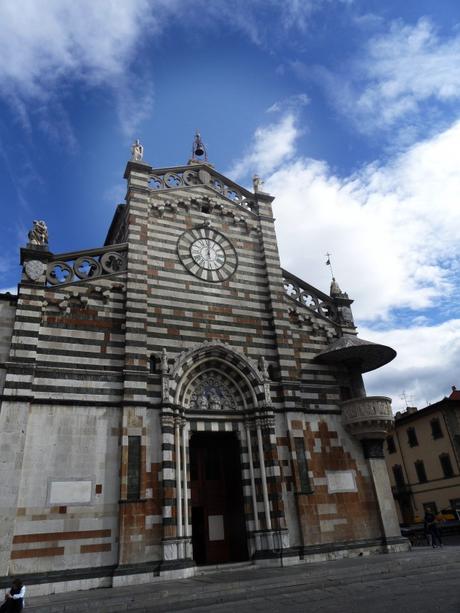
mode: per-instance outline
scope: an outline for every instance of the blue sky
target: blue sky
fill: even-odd
[[[402,391],[420,407],[449,393],[451,384],[460,384],[459,229],[460,223],[460,4],[453,0],[360,1],[356,0],[105,0],[25,0],[21,3],[5,0],[0,5],[0,189],[3,224],[1,230],[0,289],[14,288],[19,276],[18,253],[34,218],[48,222],[51,250],[56,253],[102,245],[115,205],[124,198],[123,172],[133,138],[140,138],[145,148],[145,159],[155,167],[186,163],[195,129],[200,129],[215,167],[246,186],[257,171],[274,197],[282,265],[326,292],[330,281],[324,255],[329,250],[339,284],[356,300],[354,310],[362,337],[391,344],[399,352],[396,361],[366,378],[369,393],[392,395],[395,409],[403,408]]]

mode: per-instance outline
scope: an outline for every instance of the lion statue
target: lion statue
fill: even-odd
[[[47,226],[45,222],[41,220],[34,220],[33,223],[34,224],[32,230],[29,231],[28,235],[29,241],[29,245],[37,245],[41,246],[48,245],[48,231]]]

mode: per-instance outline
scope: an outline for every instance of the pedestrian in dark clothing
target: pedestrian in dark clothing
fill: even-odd
[[[424,521],[424,533],[428,546],[432,546],[432,536],[429,528],[426,521]]]
[[[17,613],[23,610],[24,605],[25,587],[20,579],[13,579],[12,584],[10,589],[6,591],[4,603],[0,607],[0,613]]]
[[[440,533],[437,522],[436,517],[432,512],[431,509],[427,509],[425,513],[424,521],[425,533],[431,537],[431,543],[433,548],[442,547],[442,543]]]

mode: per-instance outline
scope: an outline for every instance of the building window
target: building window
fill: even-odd
[[[405,484],[404,476],[402,468],[400,465],[394,465],[392,468],[395,481],[397,487],[403,487]]]
[[[127,497],[128,500],[138,500],[140,497],[140,492],[141,444],[141,436],[128,436],[128,474]]]
[[[295,437],[294,440],[297,463],[299,479],[299,486],[300,488],[298,493],[311,493],[312,489],[308,473],[308,466],[305,451],[304,437]]]
[[[396,448],[393,436],[388,436],[387,439],[387,445],[388,453],[390,453],[391,454],[396,452]]]
[[[424,512],[431,512],[435,515],[437,515],[438,512],[436,503],[434,502],[426,502],[428,503],[423,503],[423,506]]]
[[[408,443],[410,447],[413,447],[418,446],[418,442],[416,434],[415,428],[411,427],[407,429]]]
[[[431,425],[432,435],[433,439],[436,439],[443,438],[443,432],[441,428],[440,422],[438,418],[433,418],[430,423]]]
[[[439,458],[443,472],[445,478],[449,478],[453,476],[455,474],[454,473],[449,455],[446,453],[440,455]]]
[[[427,477],[424,465],[424,461],[419,460],[415,462],[415,467],[418,479],[419,482],[422,483],[427,482]]]

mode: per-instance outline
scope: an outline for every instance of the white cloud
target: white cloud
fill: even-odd
[[[303,32],[310,26],[310,19],[313,13],[322,9],[327,9],[329,5],[334,5],[335,11],[339,5],[351,5],[354,0],[280,0],[274,0],[274,4],[278,5],[281,11],[281,15],[280,20],[282,25],[285,30],[296,28]],[[266,5],[267,0],[263,1]]]
[[[338,6],[352,4],[353,0],[205,0],[196,0],[193,4],[183,3],[181,9],[182,17],[195,27],[199,28],[213,26],[222,25],[227,29],[231,28],[240,31],[253,43],[271,51],[281,44],[285,50],[287,44],[295,44],[292,37],[286,37],[293,32],[303,33],[309,28],[312,15],[322,10],[326,10],[333,5],[336,10]]]
[[[276,102],[267,109],[267,113],[280,112],[284,113],[289,112],[298,112],[300,108],[305,106],[309,104],[310,100],[309,96],[304,93],[296,94],[282,100]]]
[[[67,0],[25,0],[19,5],[13,0],[4,0],[0,5],[0,58],[0,91],[7,102],[20,108],[24,126],[29,120],[25,102],[38,101],[53,112],[53,121],[47,121],[44,109],[40,115],[45,131],[50,130],[54,120],[53,104],[64,96],[70,82],[76,81],[90,87],[103,85],[112,88],[121,100],[120,90],[128,94],[133,84],[127,82],[124,76],[128,67],[140,45],[143,33],[148,29],[150,33],[158,32],[164,14],[174,9],[175,1],[168,5],[164,1],[132,0],[128,2],[109,0],[81,0],[74,2]],[[141,120],[151,107],[152,95],[147,83],[136,91],[137,104],[142,110],[140,116]],[[123,127],[133,131],[132,121],[125,126],[127,115],[125,109],[120,108]],[[73,138],[68,125],[61,119],[69,141]],[[152,10],[155,6],[155,17]]]
[[[252,174],[256,173],[264,175],[271,172],[281,164],[285,162],[291,158],[295,151],[295,143],[301,132],[296,124],[296,119],[294,113],[287,113],[276,123],[271,124],[258,128],[255,133],[253,143],[247,152],[233,167],[227,174],[235,179],[245,177],[248,173]]]
[[[45,96],[48,85],[63,77],[72,76],[94,83],[104,82],[122,72],[133,49],[139,29],[139,22],[148,12],[148,2],[144,0],[134,0],[128,3],[104,1],[80,0],[76,2],[56,0],[24,0],[19,11],[17,3],[10,0],[0,3],[0,22],[2,26],[2,35],[0,39],[0,54],[3,60],[0,66],[0,82],[13,85],[15,91],[34,96]]]
[[[460,95],[460,35],[449,39],[439,40],[433,24],[424,17],[414,27],[398,23],[393,24],[388,34],[371,40],[369,44],[369,57],[364,67],[370,82],[358,98],[357,103],[359,110],[366,114],[375,114],[385,125],[392,124],[403,115],[417,111],[420,103],[432,97],[442,101],[459,99]]]
[[[356,318],[368,324],[359,328],[360,337],[392,346],[399,352],[396,361],[366,376],[367,393],[392,397],[395,410],[405,408],[401,396],[404,390],[410,402],[420,407],[449,394],[451,385],[460,386],[460,330],[459,305],[454,301],[459,289],[460,244],[458,240],[460,178],[457,161],[460,144],[460,121],[435,137],[418,143],[402,154],[395,155],[388,162],[365,165],[359,172],[347,177],[336,176],[325,162],[296,156],[295,145],[298,130],[295,117],[287,114],[281,120],[256,132],[252,148],[239,169],[242,176],[265,165],[275,167],[266,163],[266,144],[283,133],[282,126],[289,116],[291,139],[287,154],[278,156],[276,169],[266,173],[264,189],[275,196],[274,211],[282,265],[301,278],[326,292],[330,281],[324,254],[332,251],[334,271],[340,284],[356,301],[353,308]],[[407,329],[400,323],[402,308]],[[452,311],[444,313],[445,304]]]
[[[138,137],[137,131],[140,124],[151,116],[154,104],[153,85],[152,79],[147,75],[142,78],[136,77],[132,74],[127,79],[126,77],[120,78],[114,91],[117,108],[118,117],[123,133],[132,138]]]
[[[332,3],[347,4],[348,0],[225,0],[197,0],[193,3],[182,0],[129,0],[24,0],[20,4],[15,0],[3,0],[0,4],[0,96],[17,114],[24,128],[30,130],[32,124],[37,123],[51,139],[61,141],[68,148],[76,148],[76,138],[62,102],[74,83],[88,87],[102,87],[112,90],[122,131],[128,137],[134,137],[140,123],[151,115],[153,107],[153,85],[145,63],[151,60],[142,56],[143,45],[160,36],[164,28],[173,20],[189,24],[195,31],[218,27],[238,29],[254,43],[272,49],[276,41],[285,43],[287,33],[293,30],[303,32],[309,23],[311,14]],[[56,129],[56,116],[60,125]]]
[[[417,129],[414,133],[426,131],[428,122],[418,124],[421,110],[425,114],[434,111],[439,104],[458,101],[460,97],[460,34],[445,39],[439,37],[433,24],[428,18],[422,18],[414,25],[407,25],[400,21],[393,22],[385,34],[371,38],[357,60],[342,68],[340,75],[316,67],[316,74],[325,84],[336,107],[354,121],[357,128],[363,131],[390,127],[402,121]],[[306,66],[295,61],[291,67],[301,78],[307,77]],[[404,133],[403,138],[410,134]]]
[[[331,251],[336,276],[340,284],[356,301],[353,307],[356,319],[368,322],[360,331],[361,337],[393,346],[400,353],[396,360],[379,371],[366,375],[368,393],[391,395],[396,410],[404,406],[400,397],[404,389],[419,407],[448,394],[452,384],[460,384],[458,366],[460,362],[460,331],[459,306],[454,301],[459,289],[460,244],[458,240],[460,178],[457,159],[460,146],[460,121],[435,137],[421,142],[386,162],[366,165],[359,172],[347,177],[336,176],[325,162],[296,156],[295,143],[299,132],[295,116],[287,114],[278,122],[257,130],[250,151],[244,160],[236,165],[236,173],[243,177],[261,168],[266,168],[264,190],[275,195],[274,212],[282,265],[299,277],[326,292],[330,279],[324,256],[327,251]],[[277,143],[287,131],[291,136],[272,160],[270,144]],[[404,329],[400,322],[402,308],[408,328]],[[451,313],[442,311],[446,304]]]
[[[418,144],[384,164],[369,164],[358,173],[344,178],[336,176],[323,161],[294,157],[295,137],[291,142],[287,159],[280,156],[281,167],[265,178],[265,190],[276,196],[274,207],[281,256],[284,266],[302,278],[324,289],[329,284],[328,271],[324,265],[324,253],[331,251],[335,273],[341,286],[356,300],[355,314],[358,318],[373,321],[391,319],[394,309],[408,308],[414,310],[414,317],[419,316],[418,310],[435,306],[453,293],[458,282],[458,264],[460,260],[460,244],[458,240],[460,176],[457,162],[460,143],[460,121],[436,137]],[[264,164],[263,140],[257,132],[251,154],[244,164],[250,162],[254,169]],[[264,129],[264,134],[279,134],[280,123]],[[291,116],[291,133],[296,135],[296,125]]]
[[[369,340],[389,345],[397,349],[398,355],[394,361],[382,368],[365,375],[366,390],[369,395],[387,395],[393,399],[393,410],[401,410],[405,408],[405,401],[401,398],[403,391],[407,394],[408,404],[420,408],[437,401],[450,394],[452,385],[460,386],[460,319],[455,319],[432,326],[418,326],[407,329],[396,329],[383,332],[363,328],[360,335]]]

